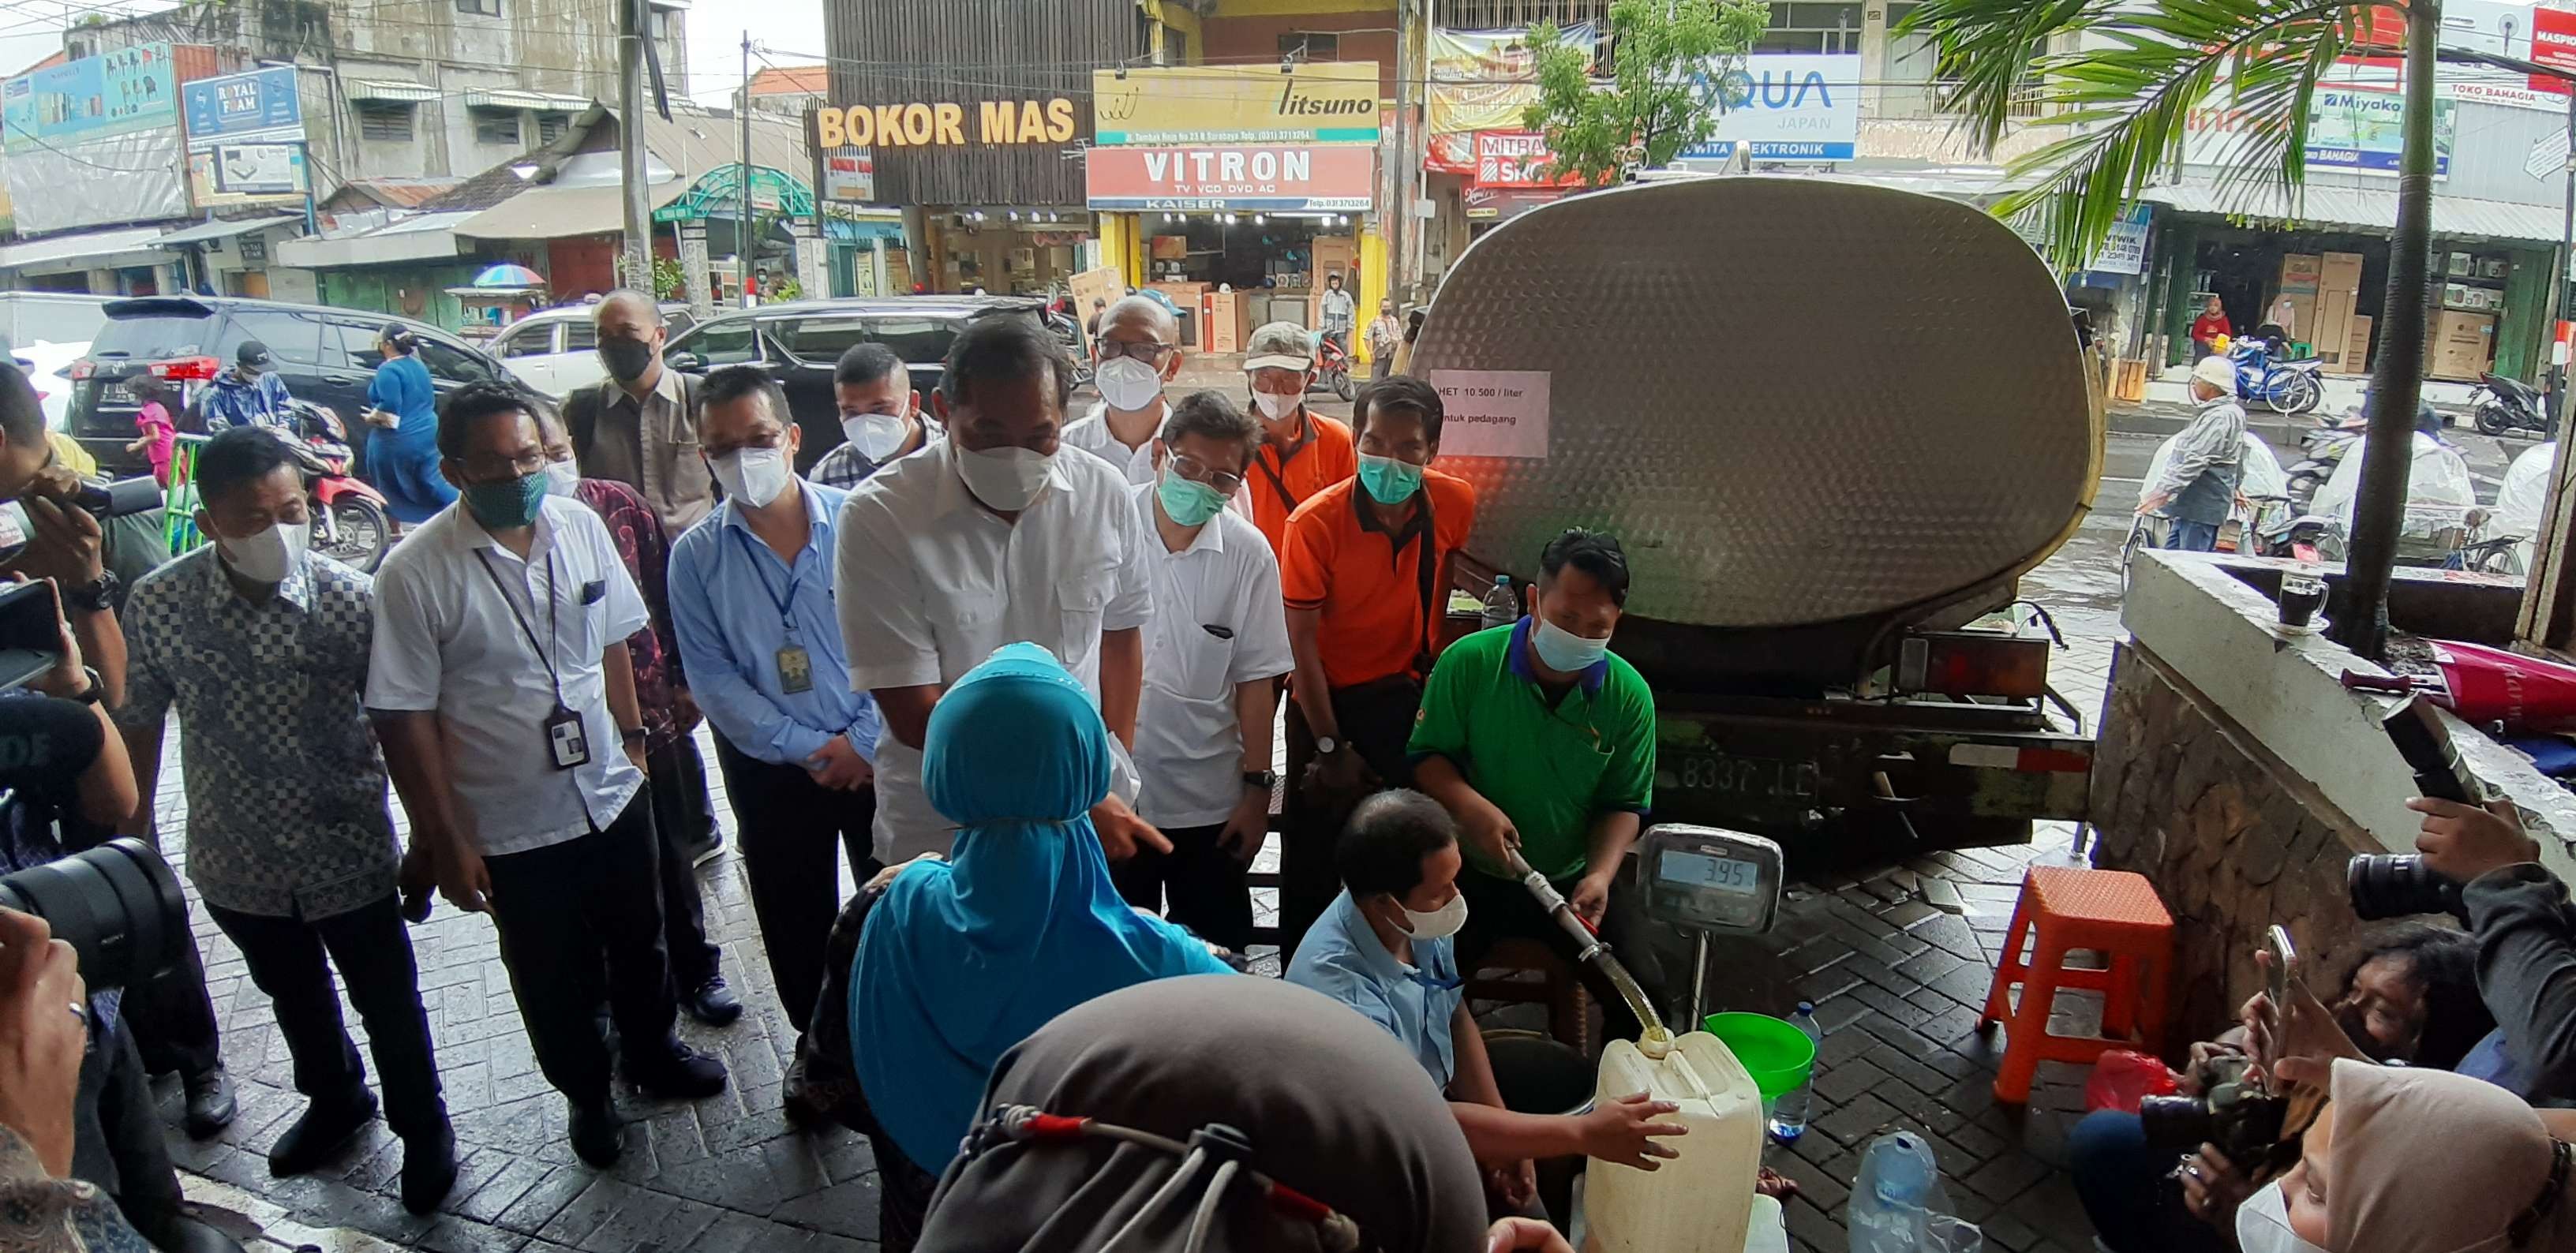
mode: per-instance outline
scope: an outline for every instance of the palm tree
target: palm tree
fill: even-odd
[[[2372,403],[2347,567],[2346,605],[2335,626],[2337,642],[2376,659],[2385,640],[2387,595],[2411,460],[2411,429],[2421,392],[2432,196],[2434,60],[2440,0],[2405,0],[2398,4],[2260,0],[1925,0],[1899,28],[1933,36],[1947,107],[1964,115],[1972,144],[1989,151],[2032,92],[2075,132],[2010,163],[2012,172],[2039,180],[1996,205],[1996,213],[2033,222],[2054,265],[2072,271],[2097,252],[2125,205],[2182,161],[2186,117],[2215,100],[2243,120],[2226,156],[2225,185],[2249,191],[2280,187],[2295,199],[2303,177],[2310,102],[2322,80],[2344,56],[2403,41],[2405,108],[2398,196]],[[2387,14],[2403,12],[2402,35]]]

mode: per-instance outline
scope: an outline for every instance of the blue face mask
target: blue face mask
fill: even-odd
[[[1531,637],[1532,644],[1540,662],[1547,668],[1560,674],[1575,674],[1587,671],[1606,657],[1610,640],[1606,638],[1595,639],[1575,635],[1544,619],[1537,619]]]
[[[487,530],[514,529],[533,525],[548,493],[549,478],[543,471],[527,476],[467,486],[459,490],[463,502],[474,518]]]
[[[1194,527],[1209,522],[1224,506],[1227,499],[1209,486],[1183,478],[1167,464],[1160,474],[1157,490],[1159,501],[1166,515],[1176,524],[1186,527]]]
[[[1424,474],[1424,468],[1394,458],[1363,454],[1359,456],[1358,478],[1370,497],[1380,504],[1391,506],[1406,502],[1420,489]]]

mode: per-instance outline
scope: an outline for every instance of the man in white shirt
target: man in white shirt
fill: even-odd
[[[621,1037],[625,1077],[656,1097],[693,1099],[715,1094],[727,1082],[724,1066],[683,1046],[672,1032],[677,1008],[664,947],[653,815],[643,791],[644,729],[625,640],[647,623],[647,610],[604,525],[579,500],[549,496],[541,429],[516,391],[497,384],[464,387],[446,401],[438,431],[442,471],[461,496],[389,553],[374,583],[376,620],[366,697],[418,846],[428,848],[441,890],[459,909],[493,915],[505,966],[542,1073],[572,1104],[571,1142],[582,1160],[602,1169],[620,1156],[620,1127],[610,1099],[610,1061],[594,1014],[604,987]]]
[[[852,688],[872,692],[885,726],[877,747],[876,853],[887,864],[948,847],[952,825],[932,808],[921,787],[921,746],[931,710],[948,685],[1007,643],[1029,641],[1050,649],[1092,692],[1117,743],[1133,744],[1144,657],[1141,627],[1150,615],[1151,534],[1141,522],[1119,471],[1093,455],[1061,447],[1063,405],[1072,390],[1073,365],[1051,334],[1025,318],[987,318],[972,325],[953,343],[933,403],[949,437],[878,471],[848,497],[837,530],[836,598]],[[1132,812],[1129,787],[1093,809],[1094,823],[1112,860],[1123,860],[1140,844],[1169,851],[1168,842]]]
[[[1228,508],[1262,436],[1259,425],[1218,392],[1201,390],[1175,405],[1161,433],[1159,479],[1133,489],[1138,514],[1158,541],[1152,554],[1154,615],[1145,625],[1146,663],[1134,756],[1142,784],[1135,808],[1173,844],[1169,855],[1145,850],[1112,870],[1121,893],[1132,905],[1159,911],[1216,943],[1240,952],[1250,943],[1254,916],[1245,873],[1266,839],[1270,799],[1278,778],[1270,766],[1279,677],[1293,669],[1276,558],[1251,520]]]
[[[1170,411],[1162,388],[1178,371],[1182,359],[1176,318],[1166,306],[1144,297],[1130,295],[1109,308],[1100,323],[1096,385],[1103,399],[1090,413],[1064,426],[1063,443],[1092,453],[1120,468],[1131,485],[1156,482],[1156,446]]]

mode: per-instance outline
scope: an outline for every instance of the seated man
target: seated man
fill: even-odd
[[[1529,1205],[1534,1187],[1531,1159],[1583,1155],[1646,1169],[1679,1153],[1653,1138],[1684,1134],[1682,1125],[1655,1121],[1679,1107],[1640,1096],[1606,1103],[1583,1115],[1522,1115],[1506,1109],[1477,1026],[1466,1008],[1453,935],[1472,913],[1458,881],[1463,863],[1455,824],[1442,806],[1418,792],[1388,789],[1356,805],[1336,848],[1336,865],[1346,888],[1305,934],[1285,978],[1350,1006],[1403,1041],[1446,1094],[1471,1150],[1503,1202],[1516,1209]]]
[[[1419,787],[1447,807],[1464,832],[1471,866],[1460,882],[1475,919],[1460,937],[1460,958],[1469,971],[1505,936],[1541,940],[1572,962],[1579,956],[1569,936],[1507,869],[1510,849],[1556,886],[1582,918],[1601,931],[1651,996],[1658,980],[1653,954],[1628,940],[1639,933],[1631,903],[1612,911],[1613,886],[1650,804],[1655,765],[1655,713],[1652,693],[1634,668],[1606,650],[1627,596],[1630,575],[1619,542],[1605,534],[1577,529],[1564,532],[1544,548],[1527,618],[1460,639],[1441,656],[1429,679],[1409,746]],[[1613,1030],[1632,1039],[1642,1026],[1598,969],[1585,962],[1579,972],[1607,1008]]]

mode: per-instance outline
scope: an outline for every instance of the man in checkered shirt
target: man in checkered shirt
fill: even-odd
[[[335,965],[368,1031],[390,1128],[403,1139],[402,1198],[414,1212],[428,1212],[450,1189],[458,1171],[398,889],[404,867],[386,800],[387,770],[362,704],[374,632],[370,578],[306,548],[311,519],[300,471],[286,443],[253,426],[216,435],[197,457],[198,525],[213,541],[141,579],[128,601],[128,701],[117,713],[145,796],[153,795],[164,715],[175,706],[181,722],[188,804],[186,868],[213,919],[239,949],[254,983],[270,997],[309,1107],[268,1152],[273,1175],[299,1174],[324,1164],[375,1117],[378,1106],[343,1022],[330,968]]]

